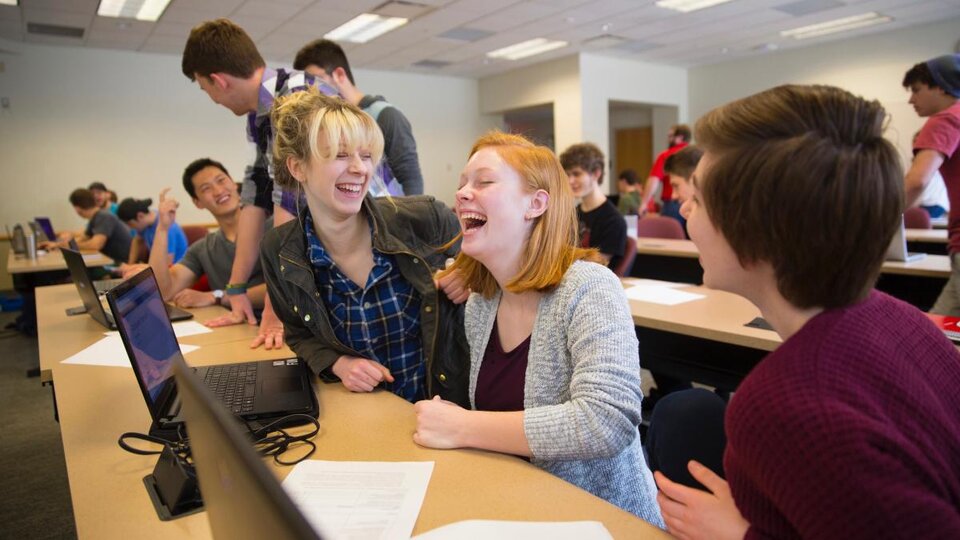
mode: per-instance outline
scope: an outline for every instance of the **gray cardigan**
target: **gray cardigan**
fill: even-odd
[[[598,264],[578,261],[569,268],[558,287],[541,298],[531,338],[524,387],[524,431],[533,455],[532,463],[660,527],[663,523],[656,500],[656,487],[642,452],[638,429],[641,418],[641,391],[637,341],[627,300],[620,282],[610,270]],[[500,296],[499,292],[488,300],[475,293],[471,295],[466,308],[465,322],[471,360],[469,386],[471,406],[475,408],[475,396],[478,373],[496,317]]]

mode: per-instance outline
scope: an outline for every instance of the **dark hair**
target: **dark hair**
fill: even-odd
[[[907,71],[903,79],[902,84],[904,88],[910,88],[913,84],[917,83],[925,85],[930,88],[941,88],[934,80],[933,75],[926,62],[922,62],[917,64],[916,64]]]
[[[639,180],[638,176],[635,170],[631,169],[625,169],[618,174],[618,179],[624,180],[627,184],[632,186],[637,184]]]
[[[97,190],[102,191],[109,191],[105,185],[104,183],[97,181],[95,182],[90,183],[87,189],[91,191]]]
[[[136,219],[139,213],[149,213],[152,200],[150,199],[143,199],[125,198],[119,205],[117,209],[117,216],[121,221],[125,222]]]
[[[693,173],[704,152],[698,146],[689,145],[669,156],[665,161],[663,170],[667,173],[689,179]]]
[[[192,81],[197,74],[207,77],[213,73],[224,73],[245,79],[250,77],[257,68],[264,67],[265,63],[252,39],[241,27],[223,18],[204,22],[192,29],[185,46],[182,58],[182,73]]]
[[[674,133],[674,137],[681,137],[684,142],[689,142],[692,137],[692,130],[688,125],[684,124],[676,124],[671,127]]]
[[[110,201],[115,203],[118,199],[118,197],[115,191],[109,190],[108,189],[109,199]]]
[[[602,152],[596,145],[587,142],[575,144],[567,148],[559,157],[561,164],[565,171],[569,171],[575,167],[579,167],[589,173],[593,173],[600,172],[600,177],[597,184],[602,183],[603,177],[605,157]]]
[[[76,189],[70,194],[69,199],[71,205],[86,210],[97,206],[93,193],[89,189],[79,188]]]
[[[315,65],[321,68],[330,76],[336,68],[343,68],[351,84],[355,84],[354,78],[344,51],[337,43],[326,39],[319,39],[309,43],[297,52],[293,65],[294,69],[303,71],[310,65]]]
[[[196,193],[195,186],[193,182],[193,178],[197,173],[206,168],[211,166],[219,169],[228,176],[231,175],[221,163],[209,158],[200,158],[189,164],[185,169],[182,176],[183,187],[192,198],[196,199]]]
[[[694,178],[709,218],[729,243],[743,265],[763,260],[773,266],[780,295],[799,308],[847,306],[864,298],[875,283],[889,242],[900,222],[903,202],[902,172],[897,151],[883,136],[886,114],[879,101],[868,101],[836,87],[788,85],[777,87],[712,110],[696,123],[698,143],[711,155],[711,164],[704,176]]]

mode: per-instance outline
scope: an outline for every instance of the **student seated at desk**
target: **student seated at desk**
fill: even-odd
[[[567,175],[574,197],[580,198],[581,202],[577,207],[577,215],[579,223],[579,234],[583,247],[597,248],[604,263],[611,269],[615,269],[626,251],[626,222],[615,206],[608,200],[599,187],[603,179],[605,158],[600,149],[591,143],[580,143],[569,147],[558,157]]]
[[[111,258],[118,264],[128,261],[131,245],[131,236],[127,227],[113,214],[98,207],[91,191],[79,187],[71,193],[69,199],[76,213],[81,217],[89,221],[85,231],[74,233],[60,233],[57,243],[49,242],[42,243],[40,247],[68,247],[70,239],[75,239],[80,250],[93,250],[98,251]]]
[[[180,261],[172,266],[168,264],[167,231],[174,227],[179,201],[167,195],[169,188],[160,193],[157,220],[157,233],[150,252],[149,263],[153,270],[164,299],[184,308],[200,307],[218,304],[229,307],[232,294],[228,294],[228,283],[235,254],[240,202],[238,187],[222,164],[209,158],[201,158],[189,164],[183,174],[183,185],[196,207],[210,212],[216,220],[219,229],[192,244]],[[247,293],[256,309],[262,309],[266,287],[258,260],[249,279]],[[190,288],[202,275],[206,275],[210,291],[198,291]]]
[[[152,199],[143,199],[125,198],[119,205],[117,212],[117,217],[129,226],[134,235],[132,243],[128,262],[131,264],[139,262],[138,258],[143,245],[145,244],[148,251],[152,249],[157,231],[158,224],[157,213],[150,209]],[[187,250],[188,244],[185,234],[176,222],[172,222],[166,230],[166,246],[168,254],[168,265],[180,262]]]
[[[297,218],[273,229],[266,236],[260,253],[270,297],[284,326],[286,343],[323,378],[340,381],[352,392],[370,392],[382,384],[397,395],[411,402],[435,396],[466,404],[467,347],[462,320],[463,309],[437,290],[432,273],[458,252],[458,221],[451,210],[430,196],[370,198],[368,191],[376,166],[383,154],[383,136],[374,119],[349,102],[308,89],[277,100],[271,116],[275,132],[273,157],[276,183],[286,190],[302,190],[306,201]],[[454,295],[462,304],[467,294]]]
[[[479,448],[527,457],[534,464],[658,526],[663,526],[655,501],[655,487],[642,452],[638,428],[641,417],[640,371],[637,363],[638,345],[625,293],[617,277],[598,261],[596,250],[579,249],[572,194],[563,168],[551,150],[514,135],[492,132],[476,141],[461,177],[455,205],[462,227],[462,252],[448,272],[458,272],[473,292],[467,303],[466,323],[470,352],[470,410],[439,399],[418,402],[415,443],[434,448]]]
[[[960,529],[960,353],[918,309],[873,289],[891,237],[900,224],[903,190],[898,153],[882,134],[887,115],[881,105],[829,86],[781,86],[715,109],[696,123],[697,140],[705,152],[693,176],[694,196],[683,207],[691,238],[698,245],[706,286],[739,294],[754,303],[784,342],[747,375],[726,410],[722,477],[694,461],[687,463],[690,448],[661,448],[659,441],[671,441],[676,430],[706,431],[700,424],[720,400],[698,400],[694,390],[668,396],[658,404],[648,436],[648,448],[655,473],[661,492],[658,498],[669,531],[682,538],[953,538]],[[684,468],[704,490],[679,484]]]
[[[93,193],[97,206],[102,209],[108,210],[115,215],[117,214],[118,206],[116,198],[116,193],[108,189],[103,182],[97,181],[90,183],[87,189]]]
[[[688,145],[665,159],[664,170],[669,177],[669,182],[671,186],[671,197],[679,207],[692,197],[693,188],[691,184],[690,179],[702,155],[702,149],[692,145]],[[678,218],[686,231],[686,221],[681,214]]]

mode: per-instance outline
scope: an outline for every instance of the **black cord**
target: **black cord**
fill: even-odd
[[[260,454],[264,456],[272,456],[276,463],[282,465],[294,465],[310,457],[316,451],[316,445],[312,440],[319,432],[320,426],[318,421],[311,416],[304,414],[293,414],[276,420],[269,424],[258,429],[253,429],[248,422],[247,426],[255,446]],[[300,424],[308,423],[313,425],[313,429],[302,435],[292,435],[282,428],[295,420]],[[310,448],[304,455],[292,460],[284,460],[282,456],[287,452],[293,449],[298,449],[305,446]]]
[[[261,456],[272,456],[276,463],[282,465],[294,465],[310,457],[316,451],[316,444],[311,440],[319,433],[320,427],[319,422],[311,416],[304,414],[292,414],[276,420],[265,426],[255,429],[247,421],[244,421],[254,446]],[[173,452],[188,463],[192,464],[190,442],[185,433],[182,422],[177,428],[177,441],[171,441],[140,433],[130,432],[123,433],[118,440],[118,444],[123,450],[138,455],[157,455],[162,453],[162,449],[158,450],[140,448],[129,445],[128,440],[136,440],[170,447]],[[292,435],[279,426],[290,425],[293,421],[301,425],[309,423],[313,425],[313,429],[302,435]],[[310,450],[294,460],[284,460],[283,455],[288,451],[308,446]]]

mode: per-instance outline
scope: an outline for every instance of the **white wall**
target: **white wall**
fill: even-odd
[[[180,56],[120,51],[46,46],[0,40],[0,60],[6,68],[0,74],[0,97],[9,97],[10,109],[0,109],[0,223],[26,221],[37,215],[49,215],[57,228],[80,228],[84,222],[74,214],[67,199],[69,191],[98,179],[123,196],[156,197],[161,188],[168,185],[185,203],[187,196],[180,185],[183,168],[196,157],[209,156],[223,162],[238,181],[249,158],[243,120],[216,105],[180,72]],[[493,124],[479,114],[477,81],[469,79],[357,70],[358,85],[367,92],[383,94],[404,111],[413,125],[428,193],[452,203],[456,176],[474,139]],[[181,222],[210,222],[210,216],[187,203],[181,206]]]
[[[687,94],[688,82],[687,69],[582,53],[580,57],[580,73],[582,88],[583,131],[581,140],[594,142],[609,156],[609,101],[653,105],[653,130],[654,150],[659,152],[657,142],[664,138],[669,126],[662,127],[663,111],[669,112],[670,123],[686,119],[688,98]]]
[[[689,91],[690,119],[694,120],[714,107],[777,85],[789,83],[835,85],[867,98],[879,100],[891,116],[887,137],[897,146],[905,163],[909,160],[912,136],[924,123],[907,103],[908,94],[901,85],[903,75],[915,63],[952,51],[960,34],[960,19],[955,19],[805,48],[789,50],[753,58],[691,69],[689,73]]]
[[[496,114],[511,110],[550,103],[554,104],[554,122],[555,150],[561,151],[568,146],[582,140],[581,97],[579,62],[577,56],[570,56],[533,65],[481,79],[479,83],[481,112],[487,114]]]

